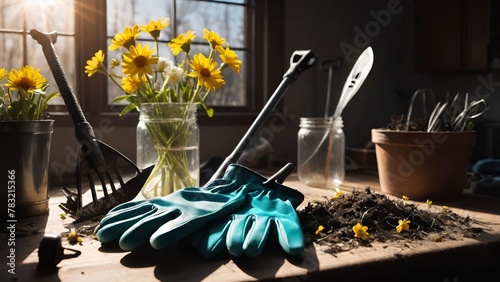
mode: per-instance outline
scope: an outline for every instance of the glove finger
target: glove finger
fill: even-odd
[[[151,210],[156,210],[157,208],[153,205],[147,202],[139,202],[141,203],[133,202],[127,202],[118,206],[117,206],[108,212],[104,218],[99,222],[100,227],[106,226],[106,225],[126,219],[140,215],[146,213]]]
[[[99,224],[99,228],[97,232],[97,237],[100,242],[105,243],[117,240],[121,237],[123,233],[137,222],[142,219],[156,212],[157,208],[153,206],[149,205],[143,205],[139,206],[136,206],[135,209],[122,213],[118,213],[111,215],[108,214]]]
[[[201,198],[202,200],[189,202],[190,206],[185,205],[180,209],[184,212],[178,217],[161,226],[150,238],[150,242],[153,248],[157,249],[161,249],[186,237],[192,234],[210,222],[225,217],[237,208],[243,203],[245,190],[238,191],[239,196],[234,196],[232,199],[225,195],[208,195],[209,202],[205,200],[208,198]],[[194,199],[200,199],[201,195],[192,198]],[[195,204],[196,209],[192,208]],[[182,191],[189,188],[184,188]]]
[[[304,239],[302,229],[297,216],[295,220],[274,218],[274,220],[278,237],[278,240],[283,250],[290,255],[295,256],[300,255],[304,249]]]
[[[255,217],[252,215],[237,215],[239,214],[233,216],[233,223],[230,225],[227,233],[226,242],[227,249],[230,254],[234,256],[241,256],[244,252],[244,243],[246,235],[249,229],[253,226]]]
[[[206,258],[210,258],[218,254],[223,251],[226,246],[226,239],[228,230],[230,225],[232,221],[231,216],[226,219],[217,222],[209,228],[206,228],[197,233],[193,236],[192,241],[193,246],[197,248],[201,257]]]
[[[247,256],[254,257],[261,253],[266,243],[269,233],[270,224],[271,222],[269,216],[261,216],[255,215],[253,221],[253,223],[247,234],[243,244],[243,251]]]
[[[173,218],[177,217],[179,210],[175,208],[161,210],[147,216],[138,221],[125,231],[120,238],[119,242],[120,248],[126,251],[130,251],[135,249],[143,245],[150,238],[152,234],[156,231],[163,225],[168,222]]]

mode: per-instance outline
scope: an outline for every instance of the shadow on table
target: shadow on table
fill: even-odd
[[[233,259],[236,265],[244,272],[250,276],[260,281],[269,281],[289,279],[294,278],[294,281],[304,281],[309,280],[315,276],[319,270],[319,263],[315,248],[311,246],[305,249],[300,256],[289,256],[284,253],[280,246],[273,244],[267,244],[266,247],[260,255],[254,258],[242,256]],[[288,263],[294,266],[296,266],[287,268],[282,266]]]
[[[222,265],[226,264],[231,258],[220,258],[208,260],[202,259],[194,249],[184,240],[160,250],[156,250],[147,244],[125,255],[120,262],[123,266],[130,268],[143,268],[155,266],[155,276],[161,281],[200,281],[211,274]],[[105,252],[123,252],[118,245],[111,243],[102,246],[98,251]]]
[[[120,262],[123,266],[130,268],[143,268],[156,266],[154,272],[156,277],[162,281],[201,281],[205,279],[215,272],[224,265],[230,265],[231,259],[237,267],[246,274],[258,280],[267,281],[292,277],[297,277],[302,281],[309,280],[311,275],[318,272],[319,268],[319,264],[315,249],[312,246],[305,249],[302,255],[295,257],[287,256],[283,251],[280,246],[272,243],[267,244],[261,254],[256,257],[250,257],[244,256],[236,257],[232,256],[225,251],[209,259],[202,258],[194,248],[189,243],[187,239],[173,245],[157,251],[147,244],[125,255]],[[112,243],[101,246],[99,251],[111,253],[114,252],[123,252],[118,245]],[[289,268],[282,268],[286,264],[290,264]],[[231,275],[231,270],[228,270],[228,275]],[[237,279],[237,277],[227,277],[232,278]]]

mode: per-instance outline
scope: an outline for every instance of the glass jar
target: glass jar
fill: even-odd
[[[136,155],[136,164],[140,169],[144,169],[152,165],[154,165],[157,159],[158,155],[150,136],[146,126],[145,120],[148,119],[145,114],[140,114],[138,123],[136,129],[136,145],[137,143],[136,150],[137,148]]]
[[[327,118],[319,117],[302,117],[300,120],[298,135],[298,177],[301,182],[309,186],[324,188],[338,188],[342,183],[345,176],[345,138],[343,130],[343,121],[341,117],[336,118],[334,121],[332,117]]]
[[[151,198],[164,196],[183,188],[188,187],[199,187],[199,128],[197,122],[197,104],[185,103],[144,103],[140,105],[140,119],[143,123],[156,151],[157,156],[154,164],[155,166],[149,177],[146,181],[142,189],[142,196],[147,199]],[[138,144],[138,147],[148,147],[148,144]],[[142,140],[148,140],[142,136]],[[144,133],[141,129],[140,134]]]

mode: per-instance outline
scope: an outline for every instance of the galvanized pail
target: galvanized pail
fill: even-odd
[[[5,218],[12,219],[17,219],[25,217],[43,214],[48,212],[48,178],[51,137],[53,130],[53,120],[40,120],[38,121],[0,121],[0,208]]]

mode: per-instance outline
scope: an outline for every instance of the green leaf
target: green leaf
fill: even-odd
[[[131,103],[131,104],[128,105],[121,111],[120,116],[121,116],[131,111],[132,110],[137,108],[136,105]]]
[[[209,118],[210,116],[210,118],[213,117],[214,113],[214,109],[210,107],[208,107],[205,103],[201,103],[202,106],[205,110]]]
[[[134,96],[128,95],[121,95],[117,97],[112,101],[112,103],[116,103],[120,102],[124,100],[126,100],[130,102],[130,98]]]

